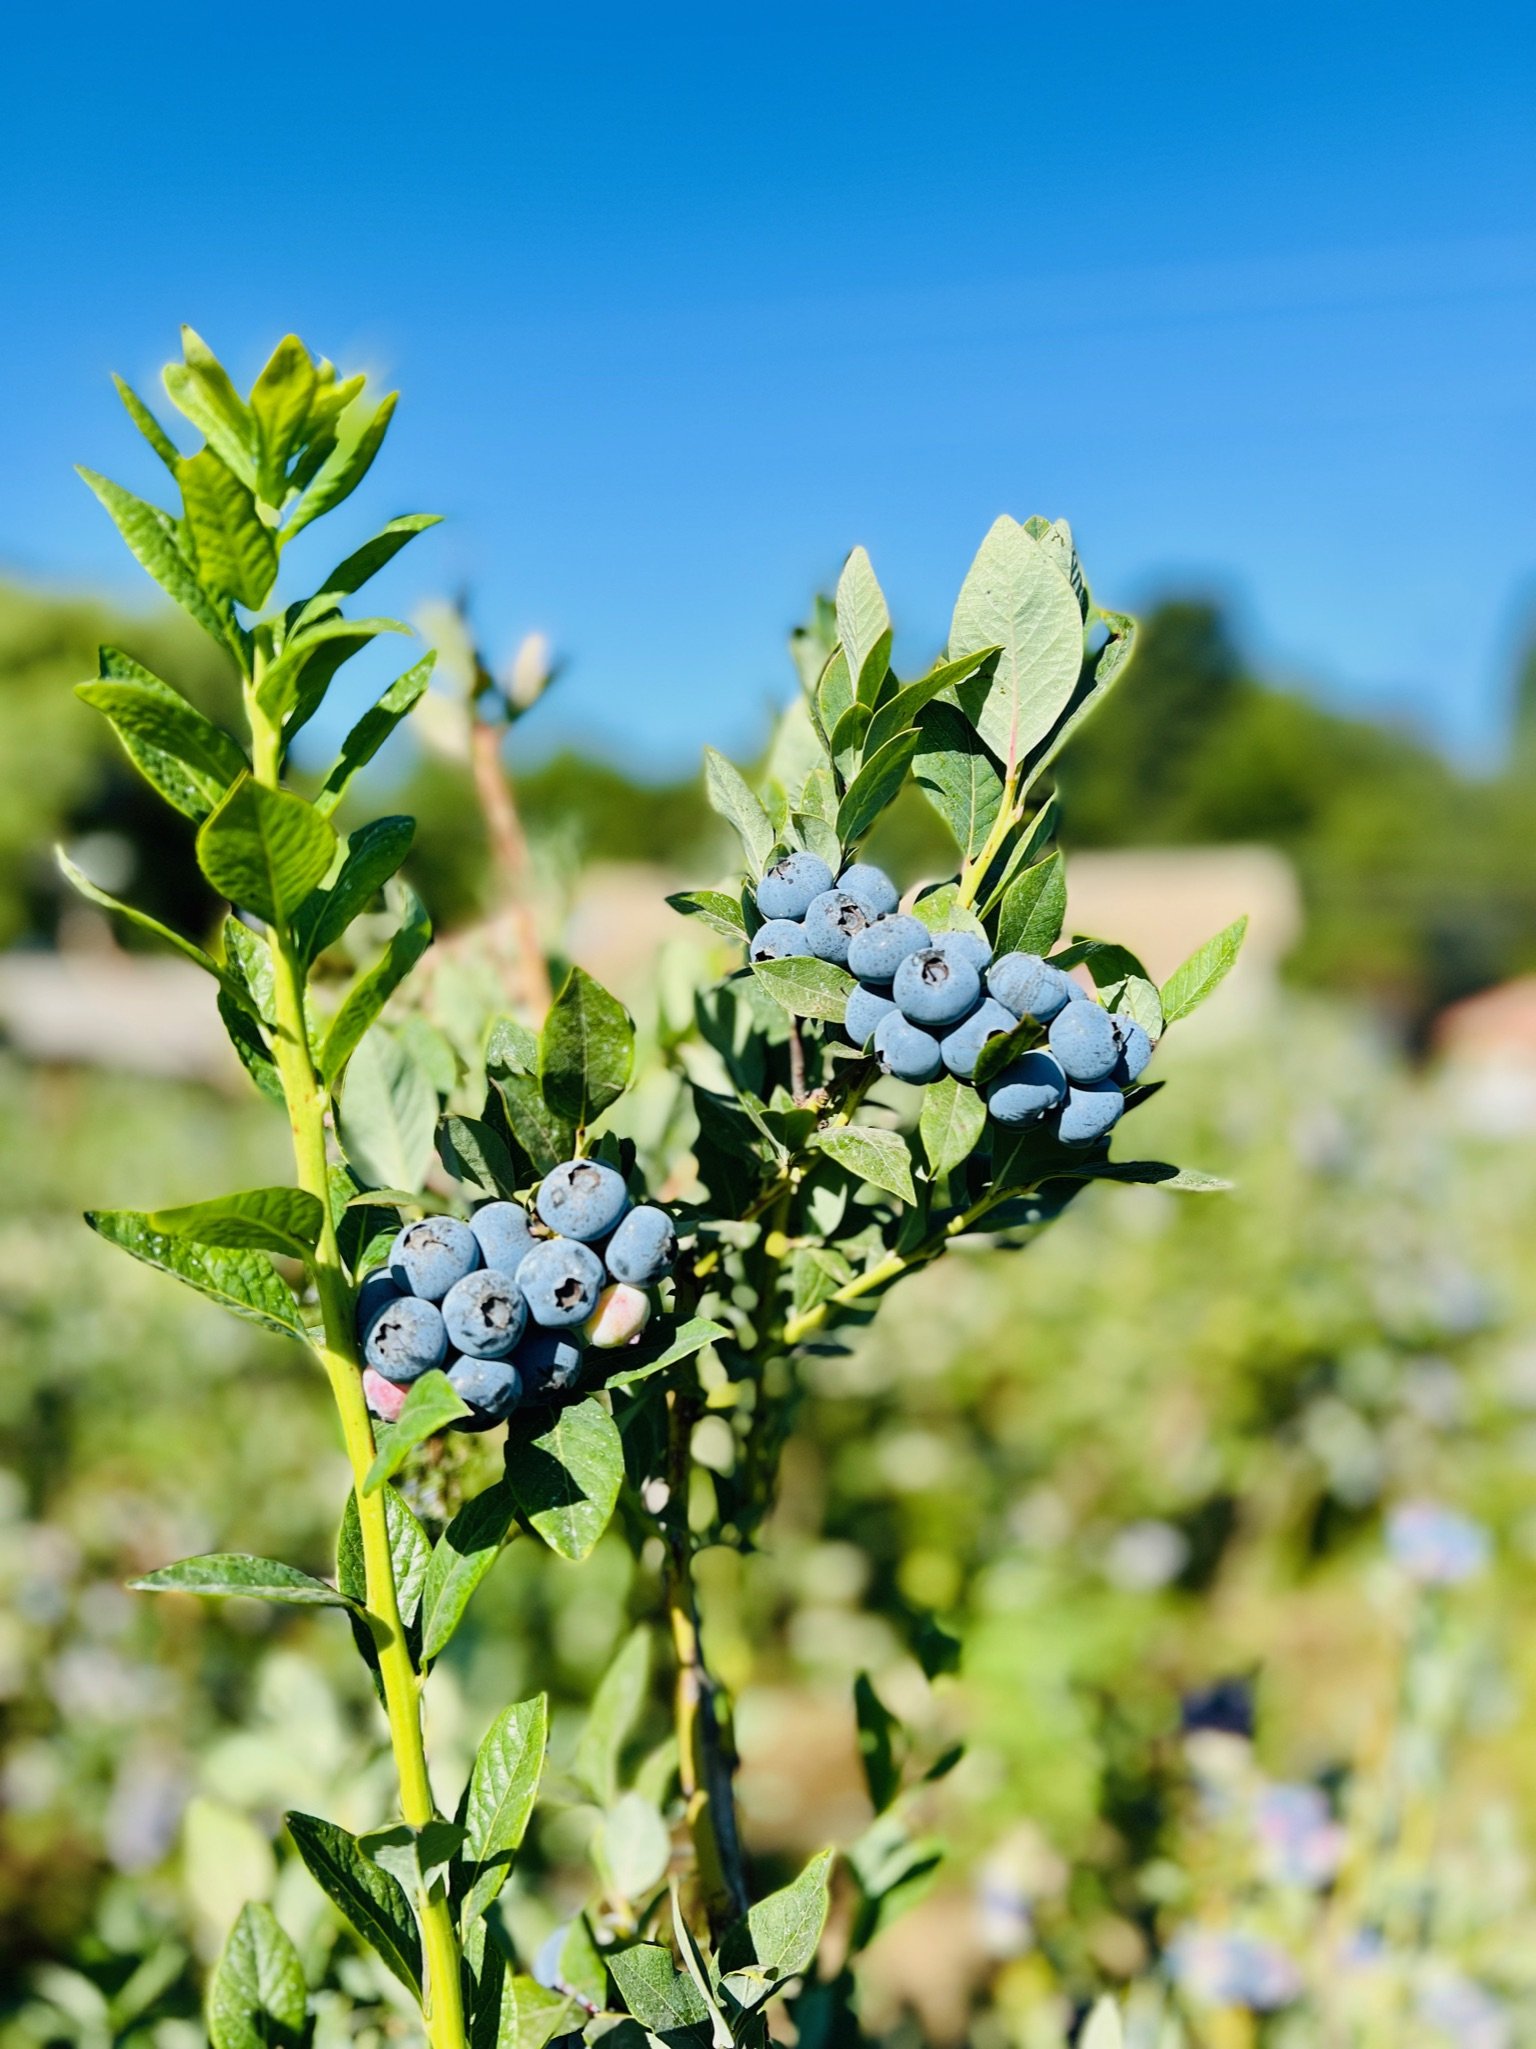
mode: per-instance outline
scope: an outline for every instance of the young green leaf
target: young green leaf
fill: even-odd
[[[441,522],[441,515],[414,514],[396,517],[360,548],[345,558],[327,575],[318,591],[304,603],[294,619],[295,631],[337,609],[345,597],[353,594],[382,569],[416,536]]]
[[[419,2001],[422,1992],[420,1939],[407,1897],[395,1878],[366,1856],[355,1838],[339,1826],[298,1812],[285,1816],[291,1837],[311,1875],[344,1916],[358,1936],[375,1950],[387,1967]]]
[[[899,733],[916,723],[919,712],[934,698],[964,682],[988,658],[1000,651],[995,647],[987,647],[937,665],[925,676],[897,690],[873,715],[866,734],[865,751],[871,756]]]
[[[435,1369],[423,1374],[412,1384],[397,1421],[376,1432],[376,1455],[364,1481],[364,1494],[373,1494],[398,1471],[414,1448],[448,1424],[471,1413],[443,1373]]]
[[[936,1182],[971,1155],[985,1128],[986,1106],[975,1088],[961,1085],[954,1077],[946,1075],[925,1090],[918,1131],[931,1182]]]
[[[1117,1012],[1140,1024],[1154,1043],[1161,1037],[1164,1026],[1164,1018],[1160,996],[1156,986],[1142,975],[1132,974],[1127,976],[1113,1007]]]
[[[1165,1022],[1171,1024],[1188,1015],[1212,993],[1235,965],[1249,921],[1245,914],[1200,947],[1161,985],[1160,998]]]
[[[728,940],[742,943],[746,936],[744,915],[739,900],[722,892],[711,890],[696,890],[669,895],[665,902],[682,916],[695,918]]]
[[[419,1519],[396,1488],[385,1488],[383,1498],[398,1610],[403,1624],[409,1628],[422,1604],[433,1548]],[[359,1608],[365,1608],[367,1599],[367,1572],[356,1493],[349,1489],[337,1540],[337,1583],[342,1593]]]
[[[987,935],[980,919],[969,907],[960,903],[957,884],[950,882],[926,891],[913,902],[910,913],[936,934],[964,929],[986,940]]]
[[[642,1709],[649,1683],[651,1653],[649,1632],[643,1625],[634,1629],[625,1639],[596,1688],[571,1765],[571,1774],[601,1808],[610,1807],[618,1795],[620,1756]]]
[[[721,1940],[718,1960],[720,1969],[733,1977],[732,1989],[742,2004],[759,2004],[784,1980],[805,1974],[815,1961],[830,1906],[829,1879],[834,1852],[826,1850],[813,1857],[798,1877],[789,1885],[759,1901]],[[762,1987],[754,1999],[742,1996],[753,1980]]]
[[[999,954],[1014,951],[1044,955],[1060,936],[1067,903],[1064,860],[1059,851],[1018,876],[1004,894],[998,923],[996,949]]]
[[[281,340],[257,378],[251,394],[251,410],[257,429],[260,451],[259,467],[259,494],[266,503],[280,510],[286,498],[286,470],[289,462],[302,444],[319,382],[314,363],[299,337],[291,334]]]
[[[1006,846],[985,881],[988,893],[979,906],[982,917],[987,918],[997,909],[1013,880],[1022,869],[1035,863],[1035,858],[1054,836],[1060,812],[1059,799],[1053,791],[1015,838],[1010,834],[1011,844]]]
[[[384,634],[409,635],[411,629],[403,622],[389,618],[350,619],[334,612],[291,635],[279,656],[264,673],[257,690],[257,702],[270,721],[285,722],[289,738],[306,723],[323,698],[333,676],[343,663],[373,640]]]
[[[431,1160],[438,1107],[437,1095],[420,1064],[393,1034],[382,1028],[367,1035],[349,1060],[338,1120],[338,1134],[345,1156],[368,1187],[419,1190]]]
[[[588,1126],[623,1093],[632,1078],[634,1054],[634,1026],[626,1010],[613,996],[581,968],[573,967],[546,1017],[539,1041],[539,1079],[546,1101],[558,1116],[581,1128]]]
[[[241,1317],[287,1337],[308,1338],[294,1293],[273,1269],[267,1256],[258,1251],[231,1251],[199,1245],[157,1232],[144,1213],[121,1211],[88,1211],[84,1219],[97,1234],[136,1258],[168,1274]]]
[[[484,1913],[505,1883],[530,1819],[543,1769],[548,1732],[547,1699],[542,1695],[507,1708],[491,1727],[475,1758],[464,1808],[465,1837],[461,1853],[469,1886],[460,1915],[465,1927]]]
[[[960,704],[996,757],[1016,765],[1048,734],[1073,694],[1084,660],[1083,624],[1076,596],[1043,547],[1017,522],[1005,515],[996,521],[981,544],[956,602],[950,633],[951,656],[994,644],[1001,650],[986,674],[959,689]]]
[[[606,1408],[589,1398],[562,1411],[538,1436],[507,1442],[507,1473],[523,1517],[550,1548],[568,1560],[579,1561],[589,1554],[611,1518],[623,1475],[623,1455],[618,1430]]]
[[[815,1132],[810,1142],[817,1149],[824,1152],[861,1180],[890,1193],[909,1204],[916,1203],[908,1146],[898,1133],[869,1126],[848,1125]]]
[[[1118,683],[1134,653],[1137,629],[1135,620],[1119,613],[1101,612],[1097,615],[1111,636],[1091,660],[1087,674],[1066,715],[1049,738],[1048,745],[1030,762],[1026,786],[1033,783],[1055,760],[1085,720],[1099,710],[1111,689]]]
[[[840,1023],[845,1015],[847,999],[857,985],[852,976],[832,962],[797,957],[780,960],[753,961],[752,973],[762,988],[787,1010],[796,1016],[817,1017]]]
[[[871,704],[889,666],[891,623],[887,604],[866,550],[860,545],[851,552],[840,574],[836,595],[837,634],[846,658],[849,675],[855,684],[854,695],[859,702]]]
[[[170,1238],[187,1240],[203,1246],[260,1250],[299,1260],[307,1260],[317,1244],[324,1221],[324,1208],[317,1197],[291,1185],[258,1189],[148,1214],[149,1228]]]
[[[291,792],[269,788],[243,775],[201,827],[196,845],[199,864],[212,887],[231,902],[272,924],[284,923],[328,871],[337,848],[336,833],[308,802]]]
[[[306,1984],[299,1954],[267,1905],[251,1901],[242,1908],[224,1948],[209,1987],[206,2018],[211,2049],[302,2049],[306,2038]]]
[[[669,1949],[658,1943],[642,1942],[612,1949],[605,1960],[626,2010],[651,2036],[673,2044],[681,2033],[707,2026],[710,2011],[690,1975],[678,1968]]]
[[[830,737],[831,754],[838,775],[845,784],[856,774],[864,743],[873,715],[869,705],[855,702],[841,715]]]
[[[82,897],[100,907],[125,917],[132,923],[162,940],[213,977],[236,1007],[254,1012],[250,996],[239,980],[201,948],[152,916],[118,900],[91,882],[61,848],[55,848],[55,857],[60,870],[71,885]]]
[[[167,365],[161,375],[168,395],[243,483],[253,489],[257,481],[258,430],[254,416],[236,390],[225,369],[195,330],[182,326],[183,363]]]
[[[496,1561],[506,1541],[517,1503],[505,1479],[473,1496],[458,1512],[431,1551],[422,1599],[422,1656],[426,1661],[435,1658],[453,1637],[473,1594]]]
[[[732,763],[713,749],[705,748],[706,793],[710,808],[732,825],[741,841],[753,879],[762,875],[771,860],[776,839],[775,830],[761,802]]]
[[[1003,777],[985,744],[959,710],[945,702],[933,702],[923,709],[919,719],[920,742],[914,758],[915,782],[948,826],[962,854],[969,860],[981,850],[996,820],[1002,799]]]
[[[324,1038],[319,1065],[326,1088],[336,1091],[355,1052],[383,1010],[390,997],[431,943],[432,927],[425,908],[408,885],[400,885],[404,914],[402,923],[375,964],[352,983],[333,1018]]]
[[[398,400],[398,393],[390,393],[372,410],[356,401],[348,405],[341,416],[334,444],[284,529],[283,540],[288,540],[347,497],[361,483],[381,446]]]
[[[134,557],[163,590],[226,650],[235,651],[239,643],[232,616],[205,593],[179,542],[175,521],[160,508],[144,501],[93,470],[77,465],[78,472],[108,512]]]
[[[251,609],[260,610],[276,579],[279,560],[271,532],[260,519],[252,492],[211,447],[182,460],[177,471],[199,581],[206,590],[234,600]]]
[[[315,800],[316,809],[327,818],[337,808],[354,776],[370,761],[427,690],[436,658],[434,650],[393,682],[371,709],[351,729]]]
[[[843,844],[852,845],[865,834],[896,795],[924,738],[916,726],[894,736],[874,754],[868,754],[839,806],[836,831]]]
[[[209,1597],[250,1597],[289,1605],[350,1607],[349,1597],[328,1584],[282,1562],[236,1553],[195,1556],[153,1571],[128,1583],[132,1591],[183,1592]]]
[[[622,1388],[638,1384],[694,1355],[707,1345],[730,1335],[726,1326],[707,1318],[695,1317],[687,1320],[675,1329],[664,1350],[659,1354],[606,1376],[606,1385],[613,1388]]]
[[[124,406],[136,427],[173,476],[177,473],[182,454],[156,416],[124,378],[114,373],[113,383]]]
[[[108,718],[130,759],[155,789],[180,813],[200,822],[248,766],[241,747],[172,688],[118,650],[104,646],[100,651],[100,680],[76,686],[76,695]]]
[[[828,736],[834,732],[840,720],[854,702],[853,680],[850,674],[848,659],[841,646],[836,646],[826,661],[815,690],[815,702],[822,729]]]
[[[348,837],[344,862],[331,885],[311,892],[294,914],[291,927],[302,958],[313,961],[340,938],[352,922],[397,871],[410,849],[416,821],[406,816],[388,816],[371,821]]]

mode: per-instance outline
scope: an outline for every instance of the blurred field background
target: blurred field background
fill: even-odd
[[[738,1700],[747,1841],[765,1875],[867,1827],[851,1700],[863,1670],[934,1758],[963,1741],[965,1758],[925,1796],[945,1858],[913,1873],[919,1903],[876,1950],[863,2005],[870,2034],[893,2044],[1055,2045],[1095,1988],[1132,1985],[1135,2040],[1153,2044],[1167,1987],[1196,2043],[1508,2045],[1536,2041],[1532,1598],[1536,1577],[1536,659],[1510,679],[1517,710],[1502,760],[1475,776],[1402,729],[1344,719],[1256,672],[1219,607],[1195,593],[1154,607],[1132,678],[1061,770],[1076,930],[1105,923],[1161,971],[1238,909],[1256,917],[1246,968],[1173,1047],[1132,1149],[1231,1176],[1237,1192],[1207,1200],[1099,1186],[1022,1258],[974,1256],[923,1277],[844,1357],[815,1361],[764,1548],[701,1561],[709,1647]],[[246,1896],[268,1897],[333,1984],[372,1986],[279,1837],[286,1805],[371,1824],[382,1799],[375,1717],[336,1619],[250,1605],[142,1601],[121,1589],[133,1573],[192,1551],[238,1547],[328,1570],[345,1481],[322,1383],[293,1352],[228,1322],[91,1239],[78,1212],[284,1178],[283,1125],[227,1067],[205,990],[62,897],[45,849],[61,838],[100,881],[193,928],[211,919],[162,815],[69,691],[111,637],[213,707],[227,680],[170,624],[12,586],[0,593],[0,1728],[0,2043],[197,2044],[196,1976]],[[701,945],[660,903],[666,888],[714,880],[727,857],[694,780],[638,785],[612,764],[537,750],[510,756],[548,944],[613,982],[645,1022],[666,987],[702,973]],[[656,1586],[611,1537],[581,1569],[514,1544],[452,1647],[431,1742],[442,1782],[457,1783],[478,1726],[518,1692],[552,1690],[557,1765],[577,1708]],[[507,995],[507,934],[461,732],[446,694],[429,723],[382,759],[386,803],[421,819],[411,874],[444,932],[420,1027],[444,1031]],[[571,1900],[572,1823],[554,1807],[509,1893],[508,1921],[529,1955]],[[945,858],[938,827],[915,802],[877,851],[908,882]]]

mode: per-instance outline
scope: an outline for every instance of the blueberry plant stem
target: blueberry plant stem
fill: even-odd
[[[322,1317],[322,1333],[311,1342],[332,1387],[352,1476],[364,1559],[368,1626],[373,1636],[404,1821],[412,1830],[424,1827],[437,1816],[424,1748],[419,1687],[402,1625],[383,1492],[364,1490],[376,1450],[355,1354],[351,1289],[343,1266],[330,1206],[325,1090],[311,1057],[301,964],[287,929],[279,922],[269,932],[274,974],[274,1052],[289,1117],[297,1183],[321,1202],[323,1221],[310,1266]],[[423,2012],[432,2049],[465,2049],[460,1951],[450,1905],[443,1894],[422,1883],[417,1898],[426,1963]],[[260,708],[254,685],[248,694],[255,779],[275,789],[280,781],[280,733]]]
[[[960,907],[969,908],[973,903],[983,881],[1017,821],[1020,810],[1017,769],[1010,768],[1005,781],[997,814],[984,845],[975,858],[964,865],[958,884],[956,902]]]

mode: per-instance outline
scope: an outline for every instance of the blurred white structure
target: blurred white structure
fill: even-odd
[[[1448,1007],[1437,1021],[1434,1037],[1441,1086],[1464,1129],[1488,1138],[1526,1138],[1536,1131],[1536,974],[1488,989]]]

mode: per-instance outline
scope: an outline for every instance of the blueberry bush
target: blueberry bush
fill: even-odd
[[[429,686],[432,654],[404,669],[313,780],[291,758],[344,664],[402,626],[347,605],[433,519],[395,517],[302,595],[277,594],[289,544],[369,477],[396,404],[286,338],[245,395],[190,329],[164,389],[202,445],[189,455],[126,384],[126,410],[171,477],[173,510],[83,472],[137,559],[238,671],[245,729],[229,731],[115,648],[81,689],[158,795],[195,826],[198,869],[230,912],[209,945],[114,900],[65,858],[74,886],[198,964],[252,1085],[288,1119],[294,1181],[147,1211],[91,1212],[100,1237],[313,1356],[330,1386],[351,1471],[332,1580],[244,1552],[204,1553],[147,1573],[141,1589],[336,1609],[345,1616],[388,1724],[394,1805],[362,1833],[300,1810],[286,1817],[295,1850],[346,1923],[414,2002],[432,2049],[539,2049],[555,2037],[763,2045],[780,2011],[808,2043],[855,2038],[855,1959],[906,1905],[937,1854],[914,1824],[914,1797],[956,1767],[955,1749],[925,1757],[866,1679],[854,1697],[874,1827],[841,1859],[828,1848],[777,1891],[756,1888],[737,1813],[731,1706],[702,1642],[694,1563],[703,1550],[755,1548],[817,1363],[836,1360],[893,1288],[963,1248],[1022,1249],[1098,1180],[1201,1193],[1225,1184],[1158,1160],[1110,1157],[1109,1134],[1161,1086],[1142,1077],[1166,1032],[1215,990],[1238,954],[1242,923],[1217,935],[1159,987],[1125,946],[1064,931],[1068,896],[1046,772],[1127,669],[1133,623],[1095,604],[1064,522],[997,520],[959,591],[945,657],[913,681],[895,675],[887,603],[862,549],[795,648],[803,686],[759,778],[707,754],[709,800],[741,839],[738,874],[670,901],[736,961],[654,1029],[647,1115],[631,1121],[637,1027],[620,1002],[576,965],[543,1004],[547,963],[518,977],[518,1003],[464,1047],[396,999],[432,938],[425,908],[402,878],[412,821],[383,816],[342,832],[356,779]],[[549,1714],[542,1696],[508,1703],[452,1793],[431,1781],[423,1718],[431,1673],[497,1559],[515,1539],[581,1563],[611,1526],[661,1567],[662,1600],[594,1691],[570,1774],[595,1812],[589,1894],[538,1955],[522,1955],[496,1908],[540,1798]],[[301,1954],[267,1906],[242,1911],[207,1992],[215,2049],[305,2041],[316,2016]],[[914,785],[952,834],[956,872],[899,885],[860,851],[891,806]],[[653,1661],[652,1635],[670,1658],[673,1736],[632,1775],[621,1766]],[[936,1672],[952,1647],[932,1628],[923,1655]]]

